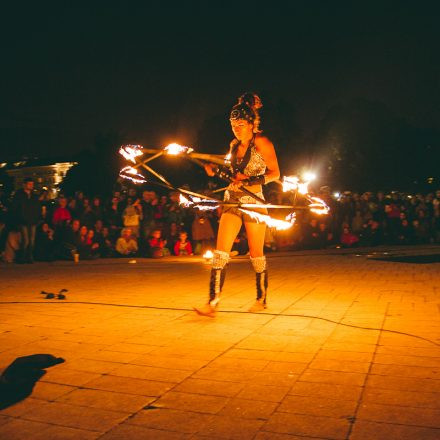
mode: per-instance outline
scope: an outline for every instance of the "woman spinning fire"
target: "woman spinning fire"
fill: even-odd
[[[262,106],[261,100],[256,94],[246,93],[239,98],[238,103],[232,109],[230,115],[231,128],[235,137],[231,143],[228,157],[230,161],[229,170],[232,176],[233,181],[226,190],[224,200],[233,203],[260,204],[264,203],[264,197],[262,191],[262,186],[272,181],[279,179],[280,172],[273,143],[259,131],[259,110]],[[247,233],[250,255],[250,260],[256,273],[256,302],[248,311],[253,312],[263,311],[266,307],[268,282],[266,259],[263,252],[266,225],[259,222],[248,214],[234,207],[225,207],[220,220],[216,249],[213,256],[209,292],[209,300],[207,304],[195,310],[198,314],[211,317],[215,316],[225,278],[226,268],[233,243],[239,232],[243,223]],[[213,164],[205,165],[205,170],[209,176],[214,176],[216,172]],[[251,210],[267,215],[267,210],[263,208],[256,208]],[[252,192],[255,196],[249,195],[245,190]]]

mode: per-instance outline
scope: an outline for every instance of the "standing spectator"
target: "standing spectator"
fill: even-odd
[[[35,259],[38,261],[44,261],[49,262],[55,260],[55,251],[54,232],[47,223],[42,223],[37,229],[35,244]]]
[[[194,244],[194,252],[196,255],[203,254],[207,250],[213,248],[214,236],[214,232],[211,225],[209,219],[205,213],[201,212],[197,212],[194,218],[192,225],[192,237]]]
[[[107,211],[106,216],[106,222],[109,227],[110,231],[110,236],[115,240],[119,236],[119,232],[122,226],[122,220],[121,211],[119,205],[119,197],[113,196],[111,203]]]
[[[103,220],[104,216],[104,210],[101,204],[101,199],[98,197],[94,197],[92,203],[92,211],[94,215],[95,221],[95,222],[98,220]]]
[[[132,236],[132,232],[130,228],[123,228],[121,232],[121,237],[117,239],[116,246],[116,251],[118,255],[124,257],[135,256],[138,250],[137,240]]]
[[[33,263],[33,252],[35,243],[36,227],[39,221],[41,213],[41,207],[40,202],[36,194],[34,194],[34,181],[30,178],[26,178],[24,181],[23,188],[17,191],[14,197],[13,204],[13,211],[15,215],[15,220],[19,228],[21,235],[21,244],[19,254],[18,262],[23,263]]]
[[[92,228],[96,220],[95,215],[90,204],[90,200],[88,198],[84,198],[82,202],[83,203],[83,207],[80,219],[82,225],[86,226],[88,228]]]
[[[141,214],[142,218],[141,223],[141,228],[140,235],[144,243],[146,243],[154,227],[154,211],[153,207],[151,203],[152,199],[152,192],[145,190],[142,194],[142,198],[140,201]]]
[[[137,200],[135,204],[130,196],[127,200],[127,205],[122,215],[124,227],[129,228],[135,238],[139,237],[140,219],[140,206]]]
[[[187,240],[188,236],[186,232],[185,231],[181,231],[179,235],[179,239],[175,244],[174,248],[174,252],[176,256],[187,255],[193,255],[193,252],[191,243]]]

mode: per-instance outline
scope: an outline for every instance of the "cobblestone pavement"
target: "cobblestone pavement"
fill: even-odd
[[[0,265],[0,371],[19,356],[47,352],[66,361],[50,368],[36,384],[30,397],[0,412],[0,439],[45,439],[106,440],[127,439],[233,439],[280,440],[337,439],[369,440],[412,439],[440,439],[440,264],[411,264],[370,260],[364,255],[309,253],[269,255],[269,308],[264,313],[252,314],[246,312],[254,300],[254,275],[247,257],[234,259],[229,267],[220,311],[215,319],[196,316],[191,307],[205,303],[210,266],[198,257],[140,260],[130,265],[127,260],[39,263],[32,265]],[[68,289],[66,300],[44,299],[41,290],[57,293],[62,288]]]

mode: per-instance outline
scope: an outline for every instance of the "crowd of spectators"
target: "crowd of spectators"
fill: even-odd
[[[49,199],[46,193],[38,194],[34,189],[34,182],[29,178],[20,190],[0,201],[0,251],[4,262],[30,263],[34,261],[75,260],[116,257],[144,257],[159,258],[171,255],[199,255],[214,247],[220,211],[201,211],[180,205],[178,192],[158,193],[150,189],[129,188],[123,191],[114,191],[111,198],[106,200],[96,196],[89,197],[79,190],[73,197],[67,197],[60,193],[56,199]],[[367,192],[362,194],[346,192],[341,195],[332,195],[327,187],[322,187],[318,195],[330,206],[330,215],[318,216],[306,210],[298,212],[295,226],[285,231],[267,230],[265,245],[267,250],[319,249],[333,247],[374,246],[385,244],[402,245],[440,243],[440,191],[428,194],[374,193]],[[246,254],[248,250],[244,228],[234,242],[233,255]],[[273,191],[267,194],[269,202],[278,203],[290,202],[280,192]],[[278,217],[283,214],[280,210],[270,213]]]

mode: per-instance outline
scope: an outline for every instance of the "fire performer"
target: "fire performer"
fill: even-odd
[[[265,202],[261,186],[279,179],[280,173],[277,158],[273,144],[259,129],[260,120],[259,110],[262,106],[261,100],[256,94],[246,93],[239,98],[238,102],[232,109],[230,115],[231,128],[235,137],[231,143],[229,153],[226,157],[228,166],[226,170],[232,177],[232,181],[225,193],[224,200],[231,203],[261,204]],[[211,317],[215,316],[224,282],[231,249],[243,223],[245,227],[249,244],[250,260],[256,273],[256,302],[248,311],[255,312],[266,309],[268,281],[266,258],[263,253],[266,224],[261,222],[235,207],[225,207],[220,220],[216,249],[213,256],[209,292],[209,302],[203,306],[195,309],[198,314]],[[218,170],[214,164],[208,164],[204,167],[209,176],[214,176]],[[256,208],[251,209],[257,212],[267,214],[266,208]],[[243,191],[245,189],[253,193],[254,197]]]

